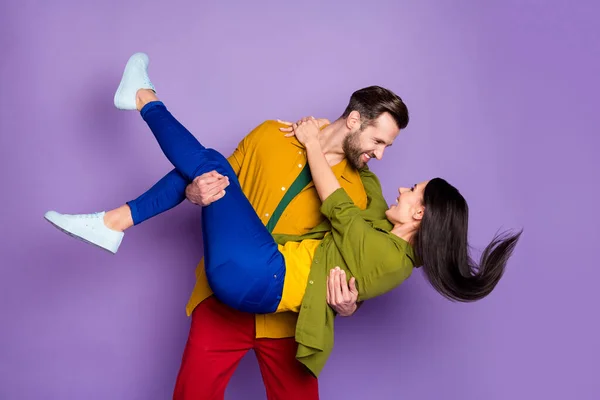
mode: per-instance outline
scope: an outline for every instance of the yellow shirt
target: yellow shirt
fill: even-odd
[[[285,260],[286,271],[282,296],[276,312],[292,311],[296,313],[300,311],[301,304],[305,292],[312,263],[316,249],[322,240],[304,240],[300,242],[288,242],[284,245],[278,245],[279,249]]]
[[[307,161],[304,147],[294,138],[288,138],[278,129],[283,126],[275,121],[266,121],[257,127],[241,141],[235,151],[228,159],[237,176],[243,191],[256,211],[262,222],[266,225],[272,212],[274,211],[286,192],[301,172]],[[321,202],[312,182],[292,200],[283,213],[274,229],[273,233],[283,233],[297,235],[304,234],[320,223],[324,217],[320,211]],[[293,312],[283,312],[274,314],[256,315],[256,337],[276,338],[293,337],[298,314]],[[366,208],[367,198],[359,173],[344,160],[332,168],[341,185],[359,208]],[[195,307],[212,294],[206,278],[203,258],[196,269],[196,283],[186,308],[187,314],[191,315]],[[299,271],[300,280],[308,276],[308,271],[304,272]],[[307,262],[305,268],[310,268],[311,263]]]

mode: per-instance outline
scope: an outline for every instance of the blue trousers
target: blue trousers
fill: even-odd
[[[247,312],[258,314],[275,312],[281,299],[285,274],[285,261],[273,238],[242,191],[236,175],[225,157],[215,150],[205,147],[180,123],[175,119],[162,102],[156,101],[147,104],[141,109],[141,114],[153,133],[163,152],[175,168],[141,196],[127,203],[131,209],[134,225],[138,224],[181,203],[185,198],[185,188],[195,177],[214,170],[229,178],[230,184],[224,197],[206,207],[202,207],[202,225],[206,275],[210,286],[218,299],[232,308]]]

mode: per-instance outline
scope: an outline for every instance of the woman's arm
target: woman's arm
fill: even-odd
[[[323,201],[331,195],[335,190],[342,188],[338,180],[333,172],[322,151],[318,139],[305,143],[305,145],[307,152],[307,157],[313,181],[316,189],[321,201]]]
[[[359,302],[381,295],[396,287],[411,275],[414,264],[414,258],[412,248],[408,243],[387,232],[379,230],[363,218],[362,211],[355,206],[351,199],[341,188],[330,195],[322,204],[321,211],[331,222],[333,239],[345,262],[350,272],[356,279],[356,284],[359,294]]]
[[[322,151],[319,139],[320,126],[316,119],[306,119],[297,124],[293,124],[293,135],[305,146],[310,170],[314,184],[321,201],[323,201],[335,191],[341,187],[337,179],[325,157]]]
[[[351,273],[356,279],[361,301],[387,292],[404,281],[412,272],[413,262],[411,258],[412,248],[408,243],[379,230],[362,217],[367,214],[378,218],[384,218],[385,202],[381,193],[380,184],[374,175],[363,182],[370,195],[370,200],[365,214],[358,208],[339,183],[321,150],[318,138],[319,129],[315,121],[306,121],[294,127],[294,134],[306,148],[313,181],[322,202],[321,211],[331,223],[333,238]]]

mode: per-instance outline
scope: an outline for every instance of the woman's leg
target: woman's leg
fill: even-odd
[[[147,75],[148,59],[145,54],[139,53],[130,57],[113,101],[117,108],[127,110],[139,110],[153,132],[163,151],[187,183],[203,173],[215,170],[230,179],[230,186],[224,197],[202,210],[203,235],[205,254],[205,266],[209,283],[215,294],[221,301],[234,308],[253,313],[270,313],[276,310],[281,296],[285,274],[284,260],[275,242],[260,220],[242,191],[235,175],[226,159],[214,150],[205,148],[170,114],[154,94],[154,88]],[[68,234],[115,253],[121,242],[124,233],[108,228],[104,222],[105,213],[78,215],[65,215],[50,211],[45,216],[47,220]],[[152,206],[145,211],[137,209],[138,217],[130,207],[131,218],[128,225],[153,215]],[[147,196],[139,201],[152,203],[153,196]],[[122,206],[118,210],[126,214],[127,209]],[[173,206],[182,197],[175,196]]]
[[[143,222],[180,204],[185,198],[185,191],[189,182],[180,174],[178,170],[173,169],[147,191],[137,198],[128,202],[127,207],[130,211],[132,225],[138,225]]]
[[[136,103],[140,109],[140,114],[150,128],[163,152],[179,173],[189,182],[201,174],[215,170],[219,173],[229,177],[231,181],[237,182],[237,178],[226,159],[219,153],[212,149],[208,149],[199,142],[167,109],[152,90],[142,89],[138,91]]]
[[[66,233],[110,252],[116,253],[121,243],[125,230],[144,221],[177,205],[185,198],[185,189],[188,182],[177,170],[173,170],[141,196],[116,209],[90,214],[62,214],[55,211],[48,211],[44,217],[52,224]],[[122,78],[114,98],[114,105],[119,109],[136,110],[137,91],[142,88],[155,89],[147,76],[148,58],[144,53],[135,53],[128,61]]]
[[[205,147],[180,123],[175,119],[162,102],[158,101],[153,92],[141,92],[139,97],[145,98],[139,104],[142,116],[147,123],[166,156],[187,181],[191,181],[197,176],[213,170],[229,178],[230,185],[225,196],[207,207],[203,207],[202,220],[205,257],[205,267],[209,283],[215,294],[221,301],[234,308],[249,312],[258,313],[274,312],[280,300],[285,274],[284,260],[274,240],[260,220],[255,211],[241,189],[237,177],[226,159],[216,151]]]
[[[188,182],[175,168],[156,183],[148,190],[138,197],[117,208],[105,212],[103,219],[104,223],[108,228],[119,232],[123,232],[134,225],[138,225],[143,222],[180,204],[185,198],[185,190]]]
[[[45,218],[55,226],[70,235],[108,251],[116,253],[123,239],[125,230],[172,208],[181,203],[185,198],[185,191],[188,181],[176,170],[172,170],[143,194],[137,198],[117,208],[104,212],[89,214],[78,214],[74,215],[58,213],[54,211],[50,211],[45,214]]]
[[[190,182],[177,171],[179,170],[173,169],[156,183],[148,190],[138,197],[117,208],[105,212],[103,219],[105,224],[108,228],[116,231],[123,232],[131,227],[139,224],[180,204],[186,197],[185,192],[187,186]],[[225,181],[225,178],[214,178],[214,182],[215,187],[212,189],[216,195]]]

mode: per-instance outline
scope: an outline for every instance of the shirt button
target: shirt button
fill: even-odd
[[[302,164],[298,164],[298,167],[301,168],[302,166]]]
[[[298,154],[302,154],[302,151],[299,151]]]
[[[284,191],[287,189],[285,187],[281,187],[281,190]]]
[[[316,258],[315,263],[319,263],[319,260],[317,259]]]
[[[277,275],[276,274],[272,277],[277,278]]]
[[[315,282],[311,280],[309,282],[311,285]]]
[[[266,212],[265,217],[269,217],[269,213],[267,213]]]

